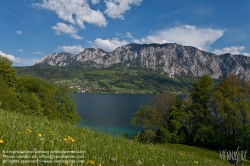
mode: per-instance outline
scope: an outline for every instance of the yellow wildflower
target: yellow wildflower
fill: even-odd
[[[0,144],[3,144],[4,141],[1,139],[0,140]]]
[[[198,161],[194,161],[193,160],[194,164],[198,164]]]
[[[179,152],[181,157],[182,156],[186,153],[182,151],[181,151]]]
[[[29,129],[28,128],[28,132],[31,133],[33,131]]]
[[[39,132],[38,137],[42,137],[42,133],[41,135]]]
[[[17,134],[21,134],[21,132],[17,132]]]
[[[98,166],[102,166],[100,163]]]
[[[75,142],[75,140],[70,136],[66,136],[68,137],[64,139],[64,141],[68,141]]]
[[[88,163],[92,165],[94,165],[95,162],[93,160],[89,160]]]

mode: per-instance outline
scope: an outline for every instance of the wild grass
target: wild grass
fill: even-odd
[[[8,160],[10,162],[16,160],[30,160],[34,161],[34,164],[30,163],[16,164],[13,165],[84,165],[107,166],[136,166],[140,165],[145,166],[161,166],[174,165],[186,166],[191,165],[214,166],[222,166],[231,165],[226,161],[219,160],[219,153],[196,147],[192,147],[181,145],[168,144],[160,145],[148,145],[139,143],[135,140],[130,140],[116,136],[116,137],[93,131],[87,128],[80,128],[65,122],[53,121],[49,121],[42,117],[23,116],[22,114],[5,111],[0,109],[0,165],[11,165],[11,163],[4,163]],[[54,161],[55,163],[46,164],[45,161]],[[83,163],[70,163],[79,161]],[[7,157],[13,156],[16,158],[6,158]],[[60,156],[65,158],[55,158],[55,156],[60,157]],[[23,159],[19,159],[20,155]],[[51,158],[44,158],[48,156]],[[79,157],[77,159],[73,157]]]

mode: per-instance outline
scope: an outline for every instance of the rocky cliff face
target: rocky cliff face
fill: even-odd
[[[117,64],[122,64],[128,67],[143,67],[158,71],[161,71],[167,73],[172,77],[176,75],[191,75],[199,77],[205,74],[209,73],[213,78],[217,79],[232,74],[238,75],[242,80],[250,80],[250,57],[241,55],[223,54],[218,56],[212,53],[209,53],[190,46],[183,46],[176,44],[169,43],[167,44],[131,44],[119,47],[112,52],[106,52],[97,48],[92,48],[86,49],[82,52],[76,55],[73,55],[69,53],[57,53],[49,55],[38,62],[34,65],[47,65],[58,66],[77,65],[94,67],[99,68],[107,68]]]
[[[71,61],[75,58],[73,54],[65,52],[61,52],[63,53],[54,53],[46,56],[41,59],[40,61],[36,62],[35,66],[36,65],[42,65],[59,66],[65,66],[71,63]]]

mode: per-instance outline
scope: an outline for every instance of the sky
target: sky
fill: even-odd
[[[248,0],[175,0],[0,0],[0,55],[7,57],[13,62],[13,66],[29,66],[33,65],[44,56],[57,52],[69,52],[73,54],[77,54],[87,48],[100,48],[108,52],[110,52],[121,46],[132,43],[144,44],[157,43],[161,44],[166,43],[175,43],[187,46],[192,46],[205,51],[214,53],[218,55],[225,53],[242,54],[250,57],[250,1]]]

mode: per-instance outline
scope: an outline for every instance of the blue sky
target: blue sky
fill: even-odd
[[[54,52],[69,52],[76,54],[82,51],[86,48],[96,47],[101,48],[106,51],[111,51],[120,46],[131,43],[176,43],[187,46],[193,46],[203,50],[217,54],[228,53],[237,54],[250,55],[250,1],[248,0],[187,0],[0,0],[0,54],[7,57],[13,61],[14,66],[30,66],[43,57]]]

